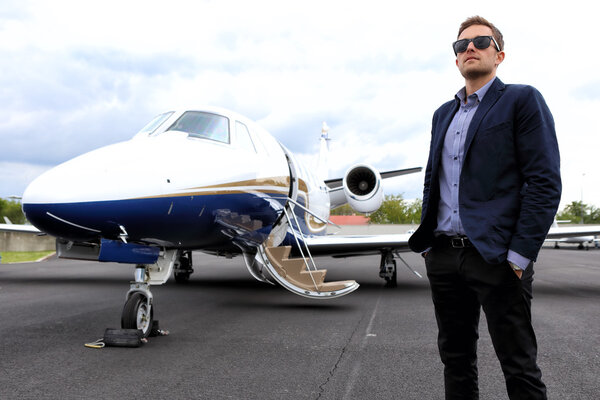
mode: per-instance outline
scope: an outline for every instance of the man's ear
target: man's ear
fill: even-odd
[[[496,61],[495,63],[496,67],[502,63],[505,57],[505,55],[504,51],[501,51],[497,53],[496,57]]]

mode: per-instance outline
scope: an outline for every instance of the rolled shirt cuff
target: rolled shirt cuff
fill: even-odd
[[[522,270],[526,270],[531,261],[531,260],[509,249],[507,257],[507,260],[512,263],[519,267]]]

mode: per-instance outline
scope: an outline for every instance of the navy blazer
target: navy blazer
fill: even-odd
[[[534,87],[523,85],[506,85],[496,78],[478,107],[467,132],[459,190],[459,209],[461,221],[467,236],[486,261],[495,264],[504,262],[510,249],[531,260],[535,260],[555,216],[559,204],[561,191],[560,160],[553,118],[541,94]],[[412,251],[421,252],[432,246],[437,220],[439,197],[439,172],[444,138],[453,117],[459,107],[459,100],[455,99],[444,104],[434,113],[429,157],[425,177],[421,225],[409,240]]]

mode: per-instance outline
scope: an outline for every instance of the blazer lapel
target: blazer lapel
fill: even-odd
[[[449,110],[437,126],[441,128],[436,130],[434,138],[434,143],[433,150],[434,150],[432,162],[433,170],[437,176],[437,171],[442,150],[445,137],[450,124],[459,106],[458,100],[449,109]]]
[[[465,142],[464,151],[465,156],[463,160],[465,159],[471,144],[476,133],[479,129],[480,124],[491,108],[497,101],[503,93],[505,86],[499,78],[495,78],[494,82],[479,105],[475,114],[470,124]]]

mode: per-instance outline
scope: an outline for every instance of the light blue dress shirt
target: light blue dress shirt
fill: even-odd
[[[450,124],[445,137],[440,164],[439,186],[440,190],[440,199],[438,207],[437,227],[434,232],[436,236],[441,234],[449,236],[466,235],[460,219],[459,200],[459,190],[461,170],[464,159],[464,146],[468,130],[471,122],[481,101],[496,78],[489,82],[470,96],[466,97],[466,88],[462,88],[455,96],[460,105]],[[510,249],[507,256],[508,260],[524,270],[531,261]]]

